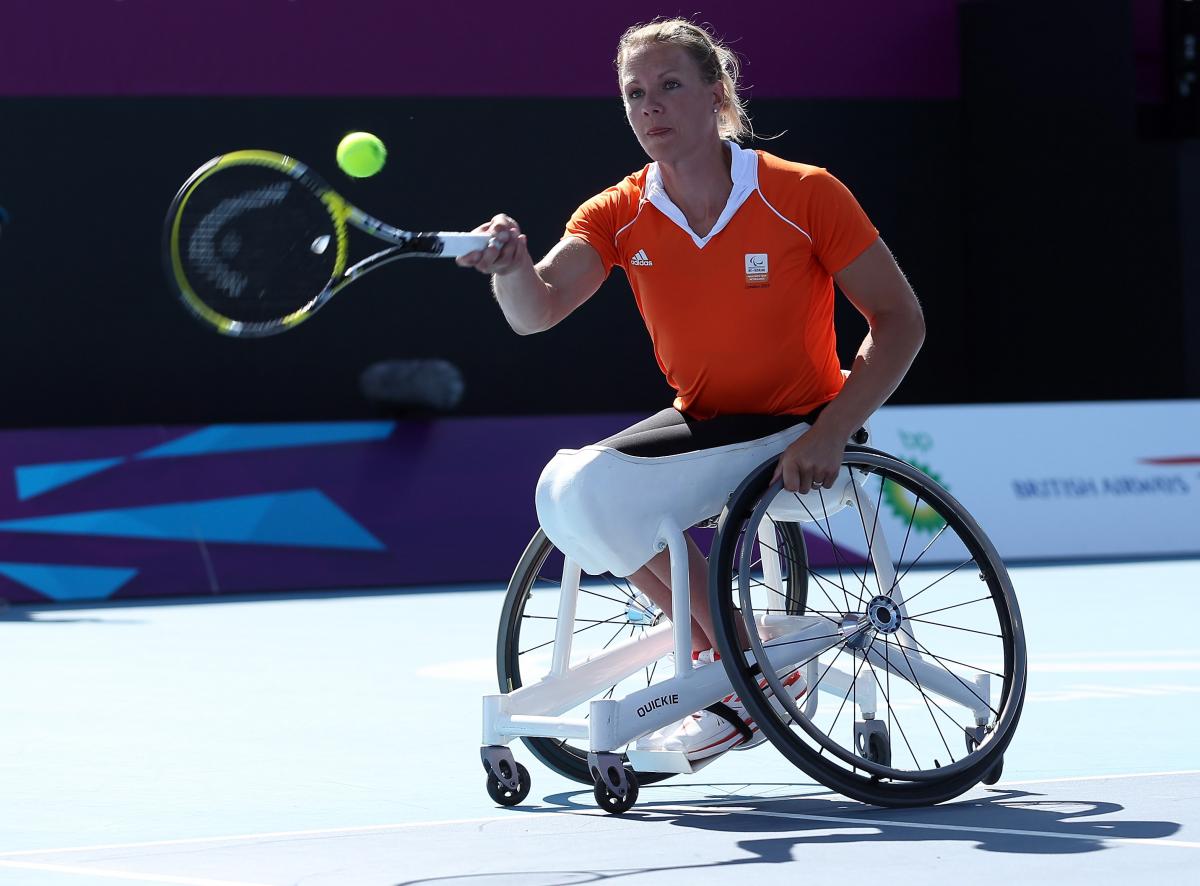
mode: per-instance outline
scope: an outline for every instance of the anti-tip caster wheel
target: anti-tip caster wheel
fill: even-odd
[[[529,794],[531,787],[531,779],[528,770],[521,763],[516,763],[516,770],[519,784],[515,790],[509,788],[498,778],[489,771],[487,775],[486,788],[489,795],[495,802],[503,806],[510,807],[520,804]]]
[[[886,735],[876,733],[869,736],[864,757],[870,761],[885,766],[891,766],[891,752],[890,743]]]
[[[594,782],[593,793],[599,807],[610,814],[621,814],[629,810],[637,801],[639,794],[639,786],[637,778],[632,770],[626,768],[625,773],[627,789],[624,799],[611,790],[604,779],[600,779]]]

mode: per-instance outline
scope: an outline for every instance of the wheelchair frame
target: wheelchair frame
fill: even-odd
[[[510,799],[528,793],[528,776],[516,763],[508,746],[515,737],[587,740],[588,762],[598,799],[608,811],[623,812],[637,799],[637,780],[620,759],[621,748],[729,695],[734,689],[725,668],[691,663],[691,608],[688,558],[684,529],[667,518],[659,524],[655,549],[669,551],[673,619],[572,666],[572,628],[580,591],[581,567],[567,559],[563,567],[551,666],[544,678],[508,693],[487,695],[483,700],[483,766]],[[761,615],[759,626],[772,632],[769,646],[757,645],[758,661],[768,660],[776,677],[807,661],[805,677],[819,691],[807,693],[802,714],[810,719],[817,711],[821,692],[843,698],[852,692],[858,709],[858,728],[869,734],[877,711],[876,681],[858,672],[861,658],[903,680],[915,680],[945,700],[970,711],[980,735],[989,720],[990,676],[976,672],[973,687],[938,665],[926,661],[913,634],[895,638],[906,649],[903,669],[858,638],[872,637],[888,614],[870,611],[846,614],[833,638],[825,617],[797,615]],[[757,529],[768,608],[786,610],[780,557],[767,555],[774,530],[770,519],[760,519]],[[625,753],[634,771],[694,773],[716,757],[692,765],[682,752],[639,751],[630,747]],[[597,693],[674,652],[676,674],[619,698],[596,698]],[[909,621],[901,579],[896,573],[884,536],[869,551],[878,580],[890,588],[886,598],[902,620]],[[855,507],[867,524],[877,520],[875,504],[856,495],[855,473],[844,466],[835,487],[838,507]],[[852,646],[852,672],[830,666],[816,679],[817,656],[847,641]],[[563,716],[590,699],[587,718]],[[817,489],[798,499],[816,504]],[[796,522],[812,522],[795,514]]]

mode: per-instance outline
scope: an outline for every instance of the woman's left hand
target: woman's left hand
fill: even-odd
[[[772,483],[782,476],[786,491],[805,494],[817,487],[832,488],[840,470],[847,440],[846,436],[821,429],[819,424],[808,431],[787,447],[782,454],[772,477]]]

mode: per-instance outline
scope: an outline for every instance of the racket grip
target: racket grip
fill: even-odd
[[[445,244],[440,257],[454,258],[486,248],[489,244],[490,236],[485,234],[477,234],[450,232],[439,232],[436,236]]]

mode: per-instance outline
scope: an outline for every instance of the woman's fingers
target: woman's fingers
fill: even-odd
[[[484,249],[471,252],[457,258],[455,263],[462,267],[469,267],[485,274],[492,274],[505,269],[510,266],[517,254],[518,241],[521,236],[519,226],[515,220],[504,214],[498,214],[488,222],[477,227],[472,233],[481,233],[490,235],[489,243]]]

